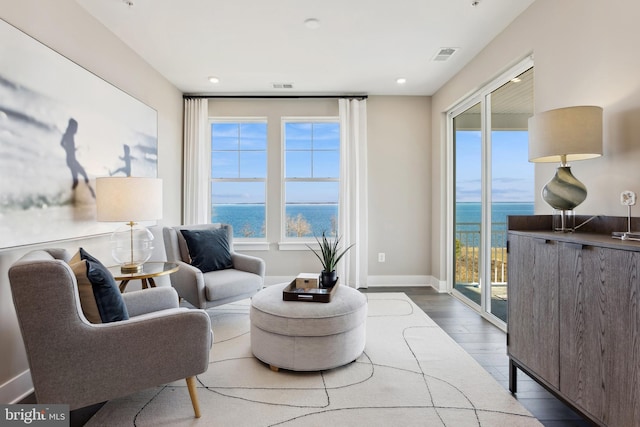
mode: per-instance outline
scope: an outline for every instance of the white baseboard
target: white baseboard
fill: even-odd
[[[428,276],[369,276],[368,287],[376,287],[383,286],[388,287],[421,286],[430,287],[440,293],[444,293],[447,292],[446,285],[446,281],[442,281],[432,276]]]
[[[13,404],[22,400],[34,391],[29,369],[14,377],[0,386],[0,402],[5,402]]]
[[[414,286],[431,287],[441,293],[447,292],[446,285],[446,281],[442,281],[432,276],[422,275],[380,275],[376,276],[368,276],[367,281],[367,287],[399,287]],[[265,286],[269,286],[280,283],[288,282],[292,280],[293,276],[265,276]]]
[[[429,276],[431,280],[431,285],[434,289],[440,293],[445,293],[449,292],[448,288],[447,287],[447,282],[444,280],[440,280],[432,276]]]
[[[430,276],[422,275],[380,275],[378,276],[368,276],[367,283],[368,287],[392,287],[421,286],[427,287],[428,286],[432,286]]]

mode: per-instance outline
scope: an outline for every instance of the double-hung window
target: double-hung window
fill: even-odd
[[[235,238],[262,239],[266,238],[266,187],[267,165],[267,118],[231,119],[210,119],[211,146],[211,222],[232,224]]]
[[[338,232],[337,228],[339,204],[340,174],[340,124],[338,118],[282,118],[283,164],[283,221],[282,228],[285,241],[300,238],[308,240],[314,236],[320,236],[324,232],[328,236],[336,236]]]

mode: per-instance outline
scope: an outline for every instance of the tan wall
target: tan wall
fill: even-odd
[[[171,224],[181,221],[182,94],[79,6],[74,0],[39,1],[35,0],[22,0],[14,2],[3,1],[0,10],[0,17],[73,61],[155,109],[158,113],[159,176],[164,182],[164,222]],[[7,275],[8,267],[23,254],[32,249],[46,247],[64,247],[75,251],[81,245],[100,259],[109,260],[108,241],[104,236],[73,241],[53,242],[7,250],[0,250],[0,403],[12,402],[31,387],[30,378],[26,372],[28,366],[13,307]]]
[[[368,109],[369,233],[369,276],[376,276],[374,282],[382,284],[392,283],[403,279],[397,276],[419,276],[424,279],[431,271],[430,261],[431,219],[432,203],[430,182],[431,146],[429,142],[431,130],[431,97],[371,96],[368,103]],[[381,251],[386,254],[386,263],[378,263],[378,255]],[[384,276],[390,276],[391,280],[385,280]]]
[[[429,181],[430,148],[428,142],[430,135],[430,97],[411,97],[371,96],[367,102],[368,126],[369,215],[369,276],[392,276],[394,280],[401,276],[426,276],[429,272],[429,215],[430,209]],[[333,99],[213,99],[209,101],[209,117],[242,117],[263,116],[268,118],[268,139],[271,146],[281,144],[280,118],[284,116],[338,116],[338,101]],[[271,276],[272,281],[304,271],[317,271],[319,262],[308,250],[296,251],[282,251],[277,248],[281,233],[280,218],[281,187],[278,180],[268,181],[267,196],[270,203],[267,211],[269,251],[246,252],[265,259],[267,267],[267,276]],[[280,171],[282,167],[279,148],[270,151],[268,166],[270,171]],[[386,263],[378,263],[377,257],[378,252],[386,252]],[[376,277],[377,282],[384,281],[382,277]]]
[[[619,203],[620,191],[627,189],[640,193],[640,75],[640,55],[636,54],[640,30],[636,20],[640,14],[640,3],[634,0],[587,1],[569,0],[537,0],[468,65],[433,96],[432,118],[433,124],[432,190],[434,203],[432,229],[432,274],[441,280],[446,280],[444,252],[446,210],[444,112],[465,96],[473,92],[530,53],[534,54],[535,78],[535,112],[575,105],[598,105],[604,107],[604,156],[594,160],[575,162],[572,166],[574,174],[587,186],[589,193],[587,200],[575,210],[579,214],[592,214],[625,215],[626,211]],[[540,190],[553,175],[555,165],[536,165],[536,213],[551,213],[550,209],[539,197]]]

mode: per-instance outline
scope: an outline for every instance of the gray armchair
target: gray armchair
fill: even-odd
[[[179,295],[195,307],[203,309],[251,297],[264,286],[265,264],[262,259],[234,252],[232,226],[225,224],[203,224],[199,225],[168,227],[163,228],[163,236],[167,259],[170,262],[178,263],[180,267],[178,271],[171,276],[172,285],[177,291]],[[213,230],[221,228],[226,230],[231,254],[232,268],[223,269],[204,273],[199,269],[191,265],[191,259],[185,238],[180,230]]]
[[[212,338],[210,318],[204,311],[179,308],[177,293],[170,287],[161,287],[122,294],[130,319],[110,323],[92,324],[87,321],[81,309],[76,277],[67,262],[71,256],[64,249],[49,249],[29,252],[10,267],[9,276],[14,304],[28,359],[31,374],[38,403],[69,404],[71,410],[108,400],[148,388],[186,378],[188,388],[196,417],[200,416],[194,376],[207,371]]]

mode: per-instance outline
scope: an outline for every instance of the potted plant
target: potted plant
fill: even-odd
[[[308,245],[306,246],[312,250],[315,255],[321,262],[323,269],[321,273],[320,280],[323,287],[333,287],[337,280],[337,275],[336,268],[337,264],[340,260],[354,244],[353,244],[342,250],[339,249],[340,237],[336,237],[332,242],[328,239],[325,232],[323,231],[321,240],[314,236],[321,250],[317,251]]]

